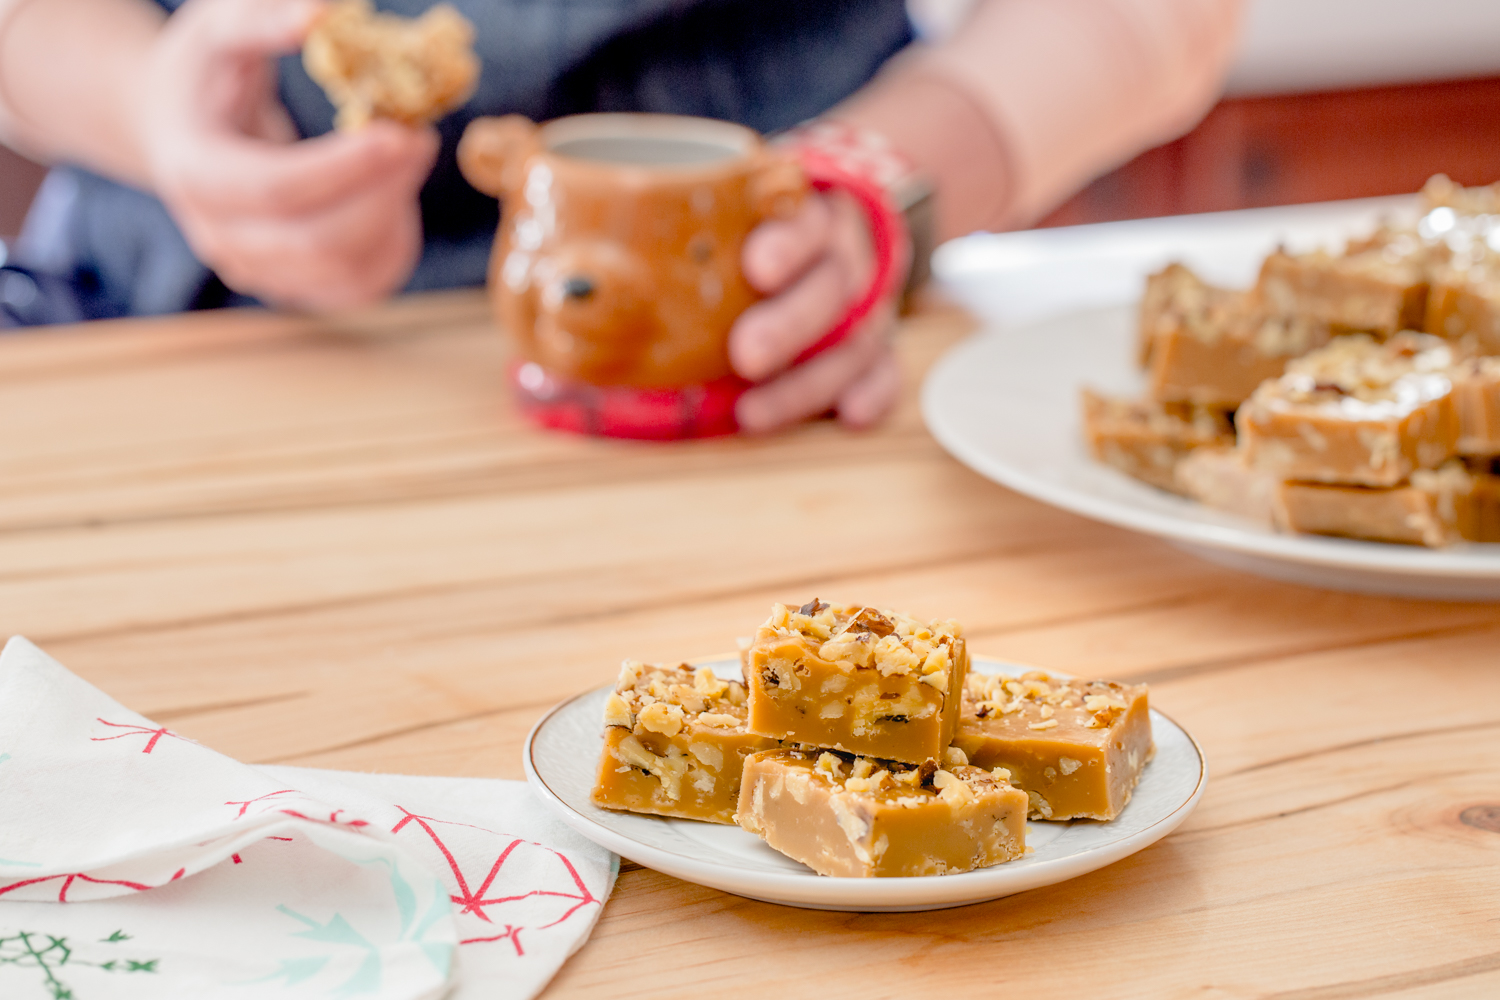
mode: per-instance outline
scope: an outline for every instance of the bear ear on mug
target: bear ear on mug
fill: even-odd
[[[459,142],[456,155],[460,171],[471,186],[483,193],[498,198],[509,192],[519,191],[524,179],[524,167],[527,159],[541,148],[538,125],[526,117],[514,114],[501,117],[481,117],[470,123]]]

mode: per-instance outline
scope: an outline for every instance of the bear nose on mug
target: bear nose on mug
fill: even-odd
[[[586,276],[574,275],[565,280],[562,287],[564,295],[567,299],[584,300],[590,298],[594,293],[596,289],[594,281]]]

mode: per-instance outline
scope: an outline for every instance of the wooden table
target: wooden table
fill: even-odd
[[[1500,615],[1494,605],[1415,602],[1299,589],[1222,570],[1156,541],[1058,512],[986,482],[943,454],[923,431],[914,403],[917,375],[968,327],[962,315],[935,310],[907,322],[899,340],[911,381],[901,411],[876,433],[852,434],[825,423],[773,438],[658,446],[556,437],[521,424],[500,384],[505,351],[476,293],[414,299],[336,322],[237,313],[105,325],[0,339],[0,630],[25,634],[127,705],[241,760],[416,773],[521,777],[520,741],[548,705],[612,678],[621,657],[680,659],[731,649],[776,600],[844,597],[961,619],[977,651],[1069,671],[1152,683],[1154,701],[1199,737],[1213,774],[1200,810],[1165,842],[1092,875],[990,904],[926,914],[863,915],[778,908],[684,883],[627,863],[593,938],[556,979],[549,996],[690,997],[1098,996],[1284,998],[1500,996]]]

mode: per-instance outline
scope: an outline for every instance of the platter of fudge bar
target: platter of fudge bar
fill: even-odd
[[[1207,776],[1201,751],[1186,732],[1150,705],[1147,686],[1077,678],[971,657],[958,622],[927,621],[870,606],[833,604],[815,599],[799,606],[777,604],[739,654],[668,666],[626,660],[615,683],[565,701],[536,724],[524,749],[525,768],[536,793],[576,831],[630,860],[667,874],[762,901],[812,908],[866,911],[920,910],[972,904],[1076,877],[1135,853],[1177,829],[1200,799]]]
[[[924,389],[924,414],[935,437],[960,460],[1007,486],[1077,513],[1166,537],[1211,559],[1264,574],[1322,586],[1436,597],[1494,599],[1500,593],[1500,446],[1500,186],[1465,189],[1439,176],[1427,184],[1408,218],[1352,234],[1340,248],[1268,253],[1251,288],[1220,288],[1180,262],[1151,273],[1136,304],[1059,314],[1028,326],[981,335],[955,349],[935,366]]]

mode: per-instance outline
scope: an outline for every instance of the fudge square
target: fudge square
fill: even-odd
[[[743,828],[762,837],[769,846],[827,876],[864,877],[940,875],[987,867],[1024,854],[1027,795],[1002,777],[966,764],[950,749],[945,767],[932,760],[918,766],[824,751],[768,750],[747,757],[737,819]]]
[[[1491,355],[1500,353],[1500,255],[1489,251],[1480,259],[1464,266],[1454,263],[1435,268],[1424,323],[1426,331],[1463,344],[1481,353]]]
[[[1162,489],[1177,491],[1175,469],[1180,460],[1194,450],[1205,447],[1231,445],[1235,442],[1234,430],[1227,415],[1221,411],[1181,404],[1171,404],[1105,397],[1085,387],[1082,391],[1085,440],[1092,454],[1100,461],[1136,478]]]
[[[1270,254],[1263,263],[1257,287],[1269,311],[1281,315],[1300,316],[1346,330],[1370,331],[1384,335],[1422,327],[1429,288],[1427,273],[1433,251],[1426,243],[1409,234],[1377,234],[1362,250],[1337,257],[1322,251],[1295,256],[1279,251]]]
[[[625,661],[615,691],[606,701],[604,742],[592,803],[605,808],[733,824],[744,758],[751,753],[775,746],[775,741],[751,734],[745,729],[746,693],[742,684],[717,678],[709,668],[665,667]]]
[[[1031,818],[1050,820],[1080,819],[1113,820],[1128,804],[1144,767],[1154,752],[1146,686],[1056,678],[1039,670],[1016,676],[971,674],[966,682],[964,710],[954,745],[973,765],[983,769],[1001,769],[1027,794]]]
[[[1285,482],[1279,487],[1282,527],[1288,531],[1437,547],[1455,544],[1481,531],[1476,481],[1456,459],[1435,470],[1418,470],[1412,474],[1409,484],[1385,488]]]
[[[1380,345],[1365,335],[1344,336],[1288,365],[1287,374],[1263,384],[1236,414],[1239,443],[1250,466],[1284,479],[1372,486],[1393,486],[1405,481],[1414,470],[1435,468],[1454,455],[1459,432],[1450,374],[1454,353],[1441,339],[1421,334],[1403,333]]]
[[[1370,487],[1288,481],[1249,468],[1236,449],[1203,449],[1186,458],[1178,467],[1179,481],[1188,495],[1206,504],[1249,518],[1281,531],[1331,535],[1379,541],[1442,547],[1464,540],[1487,541],[1495,523],[1487,476],[1467,471],[1459,460],[1451,460],[1435,470],[1415,470],[1408,483],[1390,487]]]
[[[898,613],[857,605],[832,605],[815,599],[797,609],[775,604],[770,617],[759,629],[743,655],[748,692],[748,731],[760,736],[918,764],[930,758],[940,758],[955,732],[969,655],[958,624],[951,621],[921,622]]]
[[[1141,312],[1141,335],[1151,398],[1166,403],[1184,403],[1224,409],[1236,409],[1263,380],[1281,375],[1288,360],[1326,343],[1332,334],[1327,324],[1300,316],[1268,314],[1258,293],[1226,290],[1207,285],[1185,267],[1175,264],[1149,278]]]

